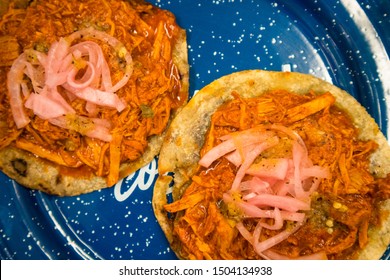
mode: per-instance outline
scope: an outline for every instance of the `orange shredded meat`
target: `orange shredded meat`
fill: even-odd
[[[356,131],[348,115],[333,105],[335,99],[328,93],[318,96],[311,93],[300,95],[282,91],[273,91],[256,98],[242,99],[233,91],[234,100],[221,106],[214,114],[200,156],[221,142],[220,137],[235,131],[240,131],[262,124],[280,124],[295,130],[304,141],[313,164],[329,167],[330,177],[322,180],[317,192],[312,196],[311,210],[307,212],[307,221],[298,231],[272,248],[273,252],[291,258],[295,258],[325,252],[328,259],[353,259],[357,248],[363,248],[368,240],[368,225],[378,223],[376,203],[389,197],[389,176],[385,179],[376,179],[368,170],[370,154],[378,147],[375,142],[358,140]],[[224,158],[220,158],[209,168],[200,167],[180,199],[164,207],[167,211],[176,215],[174,222],[174,237],[173,248],[186,258],[195,259],[261,259],[252,246],[238,231],[234,225],[241,220],[248,231],[253,232],[259,219],[249,219],[243,218],[239,209],[235,209],[224,203],[222,197],[225,192],[229,190],[236,174],[236,167]],[[260,240],[269,238],[284,230],[289,224],[285,224],[281,230],[262,229]],[[283,157],[287,149],[284,145],[279,145],[267,152]]]
[[[6,52],[1,60],[0,71],[0,149],[8,146],[13,145],[68,168],[86,167],[87,173],[107,177],[108,186],[114,184],[118,179],[120,165],[125,162],[134,161],[141,157],[147,148],[149,137],[161,134],[167,126],[172,110],[182,105],[187,99],[187,92],[181,88],[181,78],[177,67],[173,62],[173,48],[178,39],[180,29],[171,13],[140,0],[127,1],[111,0],[90,0],[76,1],[70,0],[52,1],[38,0],[32,2],[27,9],[21,9],[11,6],[0,22],[0,38],[9,43],[9,47],[0,48],[0,52]],[[129,81],[126,85],[116,92],[120,99],[126,102],[127,108],[119,113],[114,109],[99,106],[96,118],[110,121],[113,141],[109,144],[100,140],[81,135],[79,131],[94,125],[89,123],[75,124],[75,130],[63,129],[33,115],[32,111],[26,110],[31,121],[25,128],[18,130],[14,124],[6,92],[6,74],[10,66],[7,56],[15,60],[15,54],[27,49],[33,49],[46,53],[53,42],[78,30],[90,27],[106,32],[121,41],[131,54],[134,64],[134,69]],[[110,67],[113,85],[122,78],[124,64],[113,48],[96,41],[102,47],[104,55]],[[68,100],[64,93],[64,97],[80,116],[88,116],[84,101],[80,99]]]

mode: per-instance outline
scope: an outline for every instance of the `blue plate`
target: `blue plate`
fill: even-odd
[[[174,13],[180,25],[187,30],[190,68],[190,95],[213,80],[231,72],[248,69],[287,70],[310,73],[333,83],[353,94],[376,120],[384,134],[389,136],[390,80],[389,50],[390,46],[390,2],[386,0],[370,1],[366,0],[296,1],[273,1],[263,0],[241,1],[219,0],[207,1],[193,0],[163,1],[157,0],[151,2]],[[168,244],[154,217],[151,205],[152,190],[156,176],[157,159],[147,166],[120,182],[115,187],[76,197],[60,198],[25,189],[1,173],[0,208],[0,259],[174,259],[175,255],[169,248]],[[390,255],[389,249],[382,258],[388,259]]]

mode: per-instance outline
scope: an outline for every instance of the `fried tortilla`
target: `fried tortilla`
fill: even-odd
[[[118,0],[51,1],[47,0],[23,1],[10,1],[8,9],[1,7],[3,14],[0,23],[0,169],[23,186],[59,196],[73,196],[112,186],[120,179],[132,173],[152,160],[159,152],[166,129],[175,113],[188,101],[188,71],[186,33],[177,23],[173,14],[141,0],[126,1]]]
[[[154,189],[153,204],[155,215],[173,250],[180,259],[380,259],[390,242],[390,163],[390,146],[375,121],[353,97],[343,90],[314,76],[299,73],[250,70],[235,73],[219,78],[199,91],[173,120],[168,131],[159,156],[159,176]]]

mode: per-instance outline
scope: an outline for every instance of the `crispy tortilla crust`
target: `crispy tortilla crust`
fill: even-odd
[[[24,186],[33,189],[42,191],[49,194],[61,196],[73,196],[88,193],[97,190],[109,187],[106,182],[105,178],[93,175],[87,176],[84,174],[64,174],[58,166],[46,160],[41,159],[30,153],[15,147],[8,146],[0,151],[0,170],[8,176]],[[187,43],[185,30],[181,29],[176,42],[172,51],[172,59],[179,71],[181,79],[181,91],[187,95],[189,87],[189,67],[187,55]],[[165,135],[165,131],[162,134],[149,137],[148,142],[148,147],[142,156],[135,161],[123,163],[120,167],[119,179],[123,178],[149,163],[154,157],[158,155]],[[180,108],[171,113],[171,120]]]
[[[249,70],[231,74],[216,80],[199,91],[181,111],[173,121],[168,131],[159,155],[159,177],[154,188],[153,205],[156,217],[169,242],[180,259],[172,234],[173,222],[168,216],[163,207],[167,202],[166,193],[172,181],[172,173],[174,174],[172,195],[174,200],[178,199],[196,170],[200,150],[203,145],[212,115],[221,104],[232,99],[231,92],[235,91],[244,98],[249,98],[259,96],[271,90],[284,90],[299,94],[304,94],[310,91],[320,94],[330,91],[336,98],[336,106],[348,112],[354,121],[354,125],[358,128],[361,140],[375,140],[379,146],[378,150],[371,156],[370,172],[379,177],[385,177],[390,171],[389,159],[390,155],[390,148],[385,137],[379,129],[375,121],[367,112],[351,95],[337,87],[313,76],[299,73],[262,71],[263,70]],[[390,199],[380,204],[381,225],[377,228],[370,228],[368,245],[359,254],[359,259],[380,259],[390,242]]]

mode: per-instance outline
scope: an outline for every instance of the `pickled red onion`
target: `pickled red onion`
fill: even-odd
[[[74,40],[88,37],[97,39],[104,42],[108,44],[115,49],[118,54],[118,56],[126,61],[126,65],[124,74],[121,80],[116,83],[111,89],[105,89],[111,92],[115,92],[125,85],[129,79],[132,73],[133,69],[133,63],[131,55],[129,51],[125,48],[124,44],[114,37],[104,32],[102,32],[90,27],[90,28],[83,29],[75,32],[68,37],[69,40],[72,41]]]
[[[87,101],[87,112],[96,112],[96,106],[102,106],[115,109],[120,113],[127,105],[114,93],[127,84],[133,70],[133,63],[131,55],[120,41],[104,32],[98,31],[92,28],[88,28],[76,32],[65,38],[61,38],[52,44],[47,54],[41,53],[34,50],[25,50],[14,62],[7,76],[7,86],[12,114],[17,128],[22,128],[30,122],[24,107],[31,109],[40,118],[51,120],[69,114],[75,114],[75,111],[59,92],[58,86],[62,88],[69,100],[79,98]],[[101,48],[96,42],[86,41],[71,45],[74,40],[88,37],[93,38],[108,44],[117,52],[118,56],[126,62],[122,78],[114,85],[112,84],[110,70]],[[107,127],[103,129],[97,125],[85,135],[110,142],[111,136]],[[26,83],[22,80],[25,74],[30,80],[34,91],[29,93]],[[85,70],[81,78],[76,78],[81,68]],[[58,121],[54,120],[50,122],[57,125]],[[74,66],[75,59],[78,64]],[[20,94],[23,93],[24,100]]]
[[[90,118],[75,115],[71,118],[75,118],[79,123],[93,123],[94,129],[85,132],[81,130],[76,126],[72,125],[67,119],[66,117],[62,116],[55,118],[49,119],[49,122],[57,126],[67,129],[71,129],[76,131],[89,137],[99,139],[103,141],[109,142],[112,140],[112,136],[109,132],[111,127],[111,124],[102,119]]]
[[[274,136],[259,144],[249,151],[247,153],[244,157],[244,159],[242,165],[240,166],[232,185],[231,189],[232,191],[236,191],[239,187],[239,185],[244,177],[247,171],[252,164],[255,159],[264,151],[274,146],[278,143],[279,139],[275,136]]]
[[[238,170],[230,190],[222,195],[225,203],[232,204],[242,210],[242,219],[259,219],[253,233],[249,232],[241,221],[235,225],[245,239],[252,244],[258,254],[264,258],[271,258],[266,253],[270,248],[286,239],[304,224],[306,215],[304,211],[310,210],[310,196],[320,183],[320,179],[329,177],[329,171],[324,167],[313,165],[310,159],[304,142],[299,135],[288,127],[273,124],[258,127],[248,130],[234,133],[221,137],[222,143],[213,148],[201,158],[199,163],[208,168],[217,158],[224,157],[237,166]],[[258,131],[273,131],[285,134],[293,141],[291,157],[275,159],[262,159],[254,164],[256,158],[266,150],[278,144],[281,138],[274,133],[270,134],[265,138],[259,137]],[[292,228],[288,227],[270,238],[260,241],[259,239],[262,227],[271,230],[281,230],[287,221],[293,223]],[[251,175],[252,179],[242,182],[245,175]],[[238,196],[242,199],[232,199]]]
[[[248,204],[249,203],[253,205],[261,207],[264,206],[276,207],[284,209],[292,212],[296,212],[300,210],[310,210],[310,204],[307,202],[305,202],[290,196],[284,196],[269,194],[260,194],[248,200]]]
[[[97,105],[110,107],[112,108],[116,108],[118,112],[120,112],[126,107],[125,103],[121,100],[119,98],[116,94],[110,92],[102,91],[97,89],[93,89],[88,87],[80,91],[78,91],[74,94],[79,98],[81,99],[88,100],[87,101]]]
[[[23,101],[21,95],[21,86],[27,61],[25,52],[14,61],[12,66],[10,70],[7,75],[7,86],[10,104],[12,112],[13,118],[17,127],[17,128],[21,128],[27,125],[30,121],[23,107]]]
[[[263,252],[267,250],[280,243],[286,239],[291,235],[297,231],[303,224],[304,223],[298,222],[290,229],[286,229],[279,233],[263,241],[259,241],[258,239],[255,239],[253,245],[255,249],[255,250],[258,254]]]

